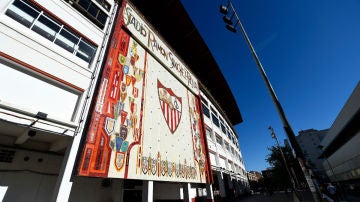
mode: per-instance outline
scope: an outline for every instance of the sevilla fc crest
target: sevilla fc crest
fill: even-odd
[[[167,88],[161,84],[159,80],[158,80],[157,84],[158,88],[158,94],[161,108],[166,122],[172,134],[173,133],[174,133],[180,123],[182,111],[182,98],[177,96],[170,88]]]

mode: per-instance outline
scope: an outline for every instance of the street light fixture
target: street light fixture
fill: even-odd
[[[228,13],[228,6],[220,5],[220,13],[221,13],[225,15],[229,14]]]
[[[249,48],[263,79],[269,92],[277,110],[283,125],[285,131],[293,149],[294,149],[297,158],[307,182],[309,188],[313,195],[314,200],[318,202],[318,199],[315,193],[316,193],[315,187],[310,175],[306,168],[304,166],[303,162],[305,162],[304,154],[303,153],[295,137],[295,135],[287,119],[280,103],[274,91],[262,65],[254,49],[248,36],[247,35],[245,30],[237,14],[235,9],[230,0],[228,0],[227,6],[221,5],[220,10],[221,13],[227,16],[229,13],[229,8],[231,11],[232,19],[236,20],[234,25],[227,23],[226,26],[227,29],[235,33],[236,31],[236,25],[238,25],[242,33]]]
[[[232,18],[227,16],[223,16],[223,20],[226,24],[231,25],[232,25]]]

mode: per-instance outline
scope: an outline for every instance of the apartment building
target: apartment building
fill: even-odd
[[[256,171],[250,171],[248,172],[247,173],[248,179],[249,181],[253,181],[258,182],[262,177],[261,173]]]
[[[216,63],[210,53],[179,1],[172,1],[166,4],[162,1],[143,2],[139,1],[79,0],[4,0],[0,2],[0,196],[3,201],[134,201],[179,200],[189,201],[199,198],[214,200],[214,186],[222,198],[235,191],[239,195],[245,191],[248,183],[237,134],[233,127],[242,121],[238,107]],[[204,75],[202,65],[207,65],[214,73]],[[211,78],[218,78],[217,87],[207,80]],[[163,18],[169,19],[173,22],[170,26]],[[210,116],[205,114],[208,106]],[[227,100],[222,99],[226,94]]]
[[[322,182],[327,181],[327,177],[324,169],[323,166],[324,159],[323,158],[319,158],[322,152],[321,147],[321,141],[325,138],[327,133],[328,133],[328,129],[321,130],[311,129],[307,129],[309,130],[305,130],[299,131],[298,136],[296,136],[296,138],[305,157],[307,161],[307,165],[310,166],[310,167],[312,171],[320,182]]]

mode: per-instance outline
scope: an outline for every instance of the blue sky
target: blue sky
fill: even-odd
[[[360,71],[360,2],[356,0],[339,1],[335,0],[322,0],[314,1],[308,0],[298,1],[276,0],[234,0],[232,1],[283,108],[289,122],[296,134],[300,131],[312,128],[320,130],[330,127],[356,85],[359,81]],[[237,102],[244,120],[241,124],[235,126],[239,136],[240,145],[247,170],[261,171],[269,166],[265,160],[268,152],[267,148],[275,144],[269,133],[268,126],[272,126],[281,142],[286,137],[279,116],[243,37],[240,32],[235,34],[226,30],[219,8],[220,4],[226,4],[226,0],[181,0],[198,30],[204,39],[228,82]]]

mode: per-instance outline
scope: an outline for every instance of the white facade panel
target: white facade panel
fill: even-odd
[[[209,155],[210,155],[210,159],[211,165],[216,166],[217,166],[216,155],[216,154],[210,152]]]
[[[28,75],[6,66],[0,63],[0,100],[28,108],[31,111],[40,111],[48,114],[53,117],[56,117],[62,120],[71,121],[79,98],[79,94],[75,94]]]
[[[212,151],[216,151],[216,144],[211,140],[209,140],[209,137],[207,137],[208,149]]]
[[[216,142],[217,150],[218,154],[222,156],[226,157],[225,148],[224,150],[223,146],[217,143]]]
[[[220,157],[219,160],[219,166],[223,168],[227,168],[226,163],[226,159],[225,159],[222,157]]]

